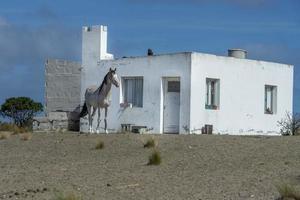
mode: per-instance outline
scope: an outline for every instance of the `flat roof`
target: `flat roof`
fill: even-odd
[[[290,64],[289,64],[274,62],[272,61],[258,60],[246,58],[238,58],[226,56],[213,54],[198,52],[192,51],[188,51],[186,52],[179,52],[163,53],[155,54],[150,56],[146,55],[136,56],[126,56],[119,58],[115,58],[114,60],[128,59],[133,58],[147,58],[163,56],[172,56],[182,54],[199,54],[209,56],[218,57],[228,59],[238,59],[239,61],[256,62],[262,62],[266,63],[273,64],[285,65],[289,67],[294,66]]]

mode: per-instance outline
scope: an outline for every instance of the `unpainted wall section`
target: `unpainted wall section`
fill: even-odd
[[[112,87],[111,105],[108,112],[108,128],[110,132],[114,132],[121,131],[121,124],[133,124],[141,126],[147,126],[147,131],[150,133],[162,133],[162,99],[161,86],[163,77],[180,77],[181,84],[180,105],[180,133],[185,133],[189,124],[189,113],[190,103],[189,99],[190,93],[190,53],[183,53],[179,54],[170,54],[164,55],[127,58],[109,61],[100,61],[97,65],[97,60],[91,60],[87,63],[83,63],[82,86],[81,96],[83,104],[85,90],[87,86],[94,85],[99,86],[110,67],[115,68],[116,66],[119,78],[126,77],[143,76],[143,107],[123,108],[119,105],[122,103],[122,84],[120,88]],[[81,120],[81,131],[86,132],[88,131],[87,118]],[[97,113],[95,116],[93,125],[95,130],[97,123]],[[101,115],[102,122],[100,126],[103,128],[104,111]]]
[[[79,109],[80,101],[81,79],[81,64],[76,62],[72,62],[64,60],[50,59],[46,61],[45,68],[45,107],[46,115],[48,116],[50,112],[57,111],[71,112],[75,111]]]
[[[280,129],[277,122],[285,117],[285,112],[292,112],[293,86],[293,66],[267,62],[233,58],[203,54],[199,53],[192,53],[191,84],[191,120],[190,125],[192,133],[201,133],[201,129],[205,124],[209,124],[213,125],[214,133],[225,134],[268,134],[273,135],[279,133]],[[206,78],[211,78],[220,79],[220,108],[216,110],[205,109],[206,87]],[[264,114],[264,105],[265,85],[272,85],[277,86],[277,112],[274,114]]]

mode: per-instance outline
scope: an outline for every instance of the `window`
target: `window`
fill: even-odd
[[[133,107],[142,107],[143,105],[143,77],[125,77],[127,78],[123,78],[123,84],[124,86],[123,91],[124,99],[124,103],[128,103],[132,104]]]
[[[217,79],[206,78],[206,101],[205,108],[208,109],[219,109],[220,87],[220,81],[221,80]]]
[[[180,81],[168,81],[168,92],[180,92]]]
[[[265,114],[274,114],[276,113],[277,105],[277,86],[265,85],[265,103],[264,110]]]

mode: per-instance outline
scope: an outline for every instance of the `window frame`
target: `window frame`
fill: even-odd
[[[219,110],[220,108],[220,79],[216,78],[208,78],[208,76],[205,80],[205,109],[212,110]],[[209,85],[210,83],[210,87],[209,89]],[[213,84],[213,88],[212,86]]]
[[[268,114],[273,115],[277,113],[277,87],[278,86],[274,85],[265,84],[264,89],[264,114]],[[268,96],[267,92],[268,94],[268,90],[269,88],[271,93],[270,98],[272,98],[268,101],[269,94]],[[269,103],[271,108],[268,108],[268,105]],[[270,102],[270,103],[267,102],[271,101]]]
[[[132,107],[138,108],[142,108],[144,104],[143,102],[144,100],[144,77],[142,76],[123,76],[122,78],[121,76],[122,88],[122,98],[123,104],[130,105],[130,103]],[[128,102],[127,96],[126,92],[127,92],[126,84],[126,80],[140,80],[138,79],[142,80],[141,93],[141,105],[134,104],[136,103],[134,102]],[[133,88],[132,90],[134,90]]]

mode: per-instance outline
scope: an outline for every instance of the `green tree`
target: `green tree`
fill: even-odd
[[[2,116],[6,117],[11,118],[16,125],[22,127],[30,124],[28,123],[31,122],[33,117],[38,113],[42,111],[43,111],[43,107],[41,103],[35,102],[30,98],[26,97],[11,97],[13,98],[6,99],[6,100],[1,106],[1,112]]]

